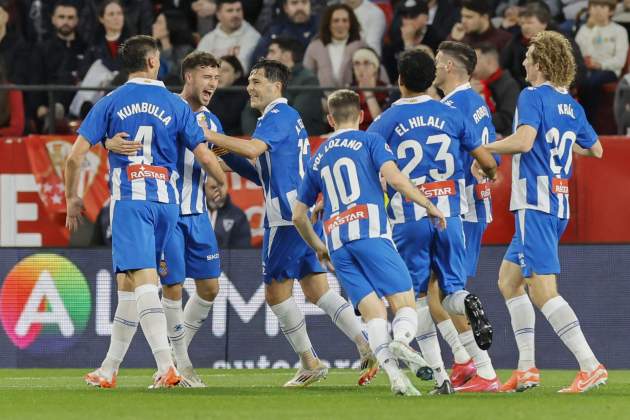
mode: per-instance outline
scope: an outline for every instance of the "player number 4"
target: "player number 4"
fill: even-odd
[[[141,141],[143,146],[141,150],[141,154],[136,156],[129,156],[129,160],[133,163],[138,164],[152,164],[152,153],[153,127],[151,126],[140,126],[134,138],[134,141]]]

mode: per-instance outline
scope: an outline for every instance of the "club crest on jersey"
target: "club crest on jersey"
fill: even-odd
[[[332,230],[342,225],[355,221],[368,218],[368,209],[367,205],[363,204],[364,205],[358,205],[348,209],[345,211],[337,215],[332,217],[323,223],[327,234],[330,234]]]
[[[163,167],[141,164],[133,164],[128,166],[127,167],[127,177],[129,181],[131,181],[148,178],[152,178],[157,180],[168,181],[169,177],[168,169]]]
[[[159,264],[159,267],[158,272],[159,276],[164,278],[165,277],[168,275],[168,270],[167,265],[165,260],[161,260]]]

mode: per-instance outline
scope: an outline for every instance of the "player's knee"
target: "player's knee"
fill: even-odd
[[[182,288],[183,290],[182,284],[176,284],[172,285],[163,285],[162,290],[162,294],[164,298],[177,301],[182,299]]]
[[[198,296],[203,299],[210,302],[215,299],[219,292],[219,282],[216,280],[204,280],[196,282],[196,291]]]

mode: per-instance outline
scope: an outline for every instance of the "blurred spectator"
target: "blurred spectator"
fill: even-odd
[[[19,136],[23,134],[25,125],[24,106],[23,96],[20,90],[0,90],[0,136]],[[8,85],[6,67],[4,60],[0,59],[0,85]]]
[[[209,106],[210,109],[220,120],[224,130],[227,135],[238,136],[243,134],[241,126],[241,114],[249,98],[245,88],[247,82],[244,71],[240,62],[235,56],[222,56],[221,61],[219,88],[232,87],[242,87],[241,91],[225,91],[220,89],[215,93]]]
[[[127,37],[139,34],[151,35],[152,30],[152,26],[154,19],[152,2],[149,0],[121,0],[117,3],[124,10],[125,34]],[[88,45],[99,37],[99,27],[98,23],[102,21],[102,14],[103,6],[110,2],[107,0],[103,1],[95,0],[84,0],[83,4],[83,8],[80,12],[80,16],[78,32],[83,38]]]
[[[302,62],[304,50],[300,42],[294,39],[282,37],[278,37],[271,41],[266,58],[279,61],[288,67],[292,71],[287,86],[288,88],[304,86],[318,86],[319,82],[315,74],[303,66]],[[324,123],[321,102],[322,95],[320,91],[304,90],[300,91],[292,90],[287,90],[284,95],[287,99],[289,104],[298,111],[309,135],[320,135],[326,132],[327,128]],[[254,131],[260,113],[247,105],[243,115],[243,132],[250,133]]]
[[[384,64],[388,72],[390,80],[396,80],[398,76],[397,66],[398,56],[405,50],[414,48],[420,45],[428,45],[434,51],[442,40],[437,34],[434,25],[428,25],[429,17],[429,8],[427,4],[424,0],[407,0],[400,3],[397,9],[392,26],[390,30],[390,43],[383,48],[383,58]]]
[[[31,70],[30,75],[32,84],[78,85],[80,81],[79,72],[79,66],[86,50],[86,46],[82,39],[78,37],[76,31],[78,24],[78,11],[74,2],[70,0],[61,0],[56,3],[52,18],[52,23],[55,30],[55,34],[35,48],[32,58]],[[46,125],[49,104],[46,92],[35,92],[31,94],[32,112],[36,119],[37,127],[40,132],[48,132]],[[62,120],[68,110],[75,92],[63,92],[53,92],[55,101],[63,112],[59,114],[55,113],[57,120]]]
[[[81,86],[108,86],[121,68],[121,64],[118,52],[120,47],[126,38],[125,17],[123,9],[119,0],[107,0],[101,4],[99,12],[99,21],[101,25],[97,33],[97,37],[87,50],[80,68]],[[103,96],[103,92],[95,91],[78,91],[75,96],[70,106],[70,115],[81,116],[81,110],[85,103],[94,103]]]
[[[188,29],[186,16],[181,12],[177,10],[167,10],[158,15],[153,25],[153,37],[160,43],[160,66],[158,78],[163,81],[168,85],[177,85],[181,83],[181,74],[180,76],[181,63],[186,56],[194,49],[192,34]]]
[[[537,2],[532,2],[525,7],[519,16],[521,30],[510,42],[501,53],[501,67],[510,72],[512,76],[519,84],[522,89],[527,85],[525,70],[523,64],[529,43],[529,40],[535,35],[544,30],[554,30],[550,10],[545,3]],[[576,74],[575,83],[579,83],[585,75],[586,70],[583,59],[578,46],[572,38],[568,38],[572,45],[574,56],[576,63]]]
[[[501,51],[508,43],[511,39],[511,34],[501,29],[494,28],[490,20],[490,15],[492,11],[490,0],[463,0],[461,14],[461,22],[455,24],[452,29],[449,39],[463,42],[472,46],[483,43],[491,43],[497,50]]]
[[[478,45],[475,49],[477,56],[477,64],[473,73],[472,87],[484,98],[492,114],[493,123],[497,132],[504,136],[511,134],[512,130],[512,126],[517,100],[521,90],[518,84],[512,77],[508,71],[505,71],[499,67],[499,55],[497,50],[492,44],[487,43]]]
[[[589,17],[587,23],[580,28],[576,36],[576,41],[584,57],[587,72],[582,82],[579,86],[579,94],[588,119],[593,123],[599,102],[602,85],[615,81],[619,78],[627,60],[628,48],[628,35],[625,29],[621,25],[610,21],[616,5],[616,0],[590,0],[589,5]]]
[[[54,31],[51,20],[55,5],[55,1],[45,0],[22,0],[16,3],[21,10],[20,15],[22,19],[19,25],[22,34],[28,43],[34,45],[42,42],[51,37]]]
[[[588,0],[560,0],[562,7],[562,11],[563,15],[567,22],[571,23],[575,20],[577,16],[583,9],[587,7],[588,3]]]
[[[265,56],[272,39],[281,36],[297,39],[305,48],[317,33],[318,29],[318,17],[311,13],[311,0],[282,0],[282,7],[284,14],[265,31],[260,40],[253,54],[253,62]]]
[[[213,226],[218,245],[220,249],[242,249],[251,247],[251,232],[249,223],[247,217],[243,211],[232,203],[229,193],[222,200],[216,200],[212,199],[218,189],[216,182],[213,177],[208,177],[205,185],[206,201],[210,220]]]
[[[7,7],[7,2],[0,0],[0,56],[4,61],[6,68],[6,78],[9,82],[17,84],[27,83],[28,79],[28,54],[29,52],[26,44],[19,34],[10,18]]]
[[[361,26],[361,37],[367,45],[373,49],[380,57],[382,50],[383,38],[386,28],[386,21],[384,13],[379,7],[367,0],[343,0],[344,3],[352,8]]]
[[[430,0],[427,2],[429,7],[428,20],[429,27],[434,33],[438,43],[448,38],[452,28],[460,19],[460,9],[458,0]],[[405,0],[405,3],[409,3],[409,0]]]
[[[630,0],[623,0],[618,4],[614,15],[612,20],[617,23],[624,27],[630,36]]]
[[[364,113],[364,118],[360,125],[360,130],[366,130],[373,120],[380,115],[386,106],[388,99],[388,92],[384,91],[380,92],[368,91],[363,90],[363,88],[385,87],[388,84],[381,80],[379,76],[381,65],[379,58],[375,51],[368,47],[364,47],[355,51],[352,57],[353,75],[353,87],[356,87],[359,95],[361,108]]]
[[[561,0],[501,0],[498,4],[496,8],[495,14],[498,16],[504,16],[505,12],[511,7],[516,6],[520,6],[524,8],[528,6],[529,4],[536,3],[547,6],[552,18],[559,16],[560,12]]]
[[[627,74],[622,77],[616,89],[613,106],[615,120],[617,128],[617,134],[629,136],[630,134],[630,74]]]
[[[344,4],[331,5],[325,10],[321,20],[318,37],[311,42],[306,50],[304,58],[304,66],[312,71],[317,75],[320,85],[327,87],[338,87],[350,85],[352,79],[352,65],[351,61],[353,53],[358,49],[366,46],[365,42],[360,39],[360,26],[354,13],[350,7]]]
[[[238,57],[242,65],[245,70],[249,69],[252,54],[260,38],[260,34],[246,21],[243,18],[243,12],[241,0],[217,0],[217,10],[216,15],[219,23],[215,29],[203,37],[197,47],[198,50],[209,52],[216,56],[233,55]]]
[[[283,5],[285,0],[263,0],[263,6],[256,20],[255,26],[259,32],[264,33],[272,23],[274,21],[286,16],[283,10]],[[323,10],[328,6],[329,0],[310,0],[311,14],[313,16],[320,16]]]

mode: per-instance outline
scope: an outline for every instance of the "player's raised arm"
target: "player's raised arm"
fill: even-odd
[[[439,225],[443,230],[446,226],[446,219],[440,210],[412,184],[408,177],[407,177],[401,172],[393,161],[388,161],[381,166],[381,173],[389,185],[390,185],[404,196],[427,210],[427,214],[431,216],[439,219]]]
[[[209,149],[205,143],[200,143],[193,151],[195,158],[207,173],[215,179],[220,188],[220,189],[224,194],[227,189],[227,181],[226,176],[215,154]]]
[[[70,153],[66,161],[65,170],[65,190],[67,210],[66,227],[71,231],[76,231],[81,221],[81,214],[83,210],[83,201],[78,195],[78,188],[80,169],[87,154],[92,145],[90,142],[81,135],[79,135],[73,145]]]
[[[119,154],[130,156],[135,156],[139,150],[143,147],[141,141],[136,141],[128,140],[129,134],[124,132],[119,132],[114,137],[106,139],[103,144],[105,148],[109,151]]]
[[[573,151],[578,154],[583,156],[590,157],[594,157],[600,159],[603,157],[603,148],[601,143],[598,139],[593,146],[589,148],[583,148],[576,143],[573,146]]]
[[[505,155],[510,155],[529,152],[532,148],[536,137],[537,131],[534,127],[527,125],[520,125],[515,133],[503,139],[483,146],[488,152]]]
[[[247,140],[233,137],[214,132],[206,131],[206,139],[217,146],[222,147],[234,153],[249,159],[254,159],[260,156],[268,149],[268,145],[263,141],[256,139]]]

